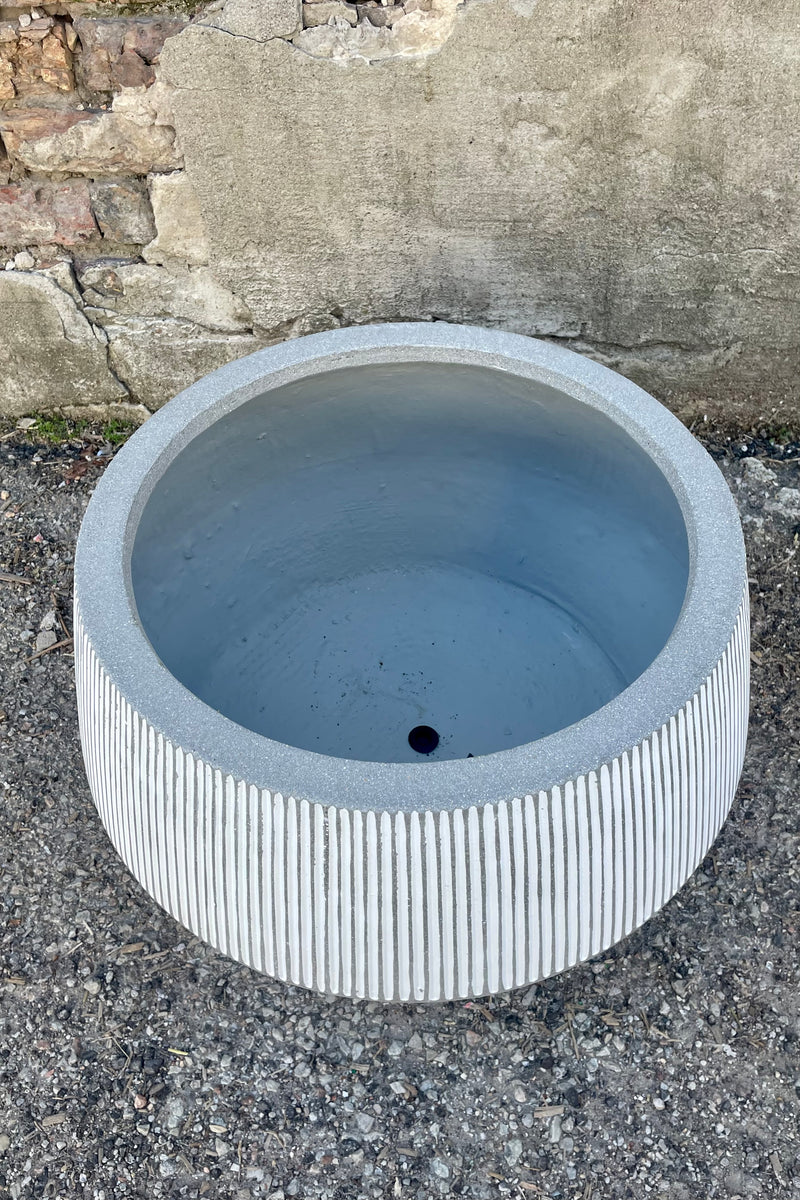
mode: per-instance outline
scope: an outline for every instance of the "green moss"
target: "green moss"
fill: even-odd
[[[114,446],[122,444],[134,432],[137,427],[134,423],[120,419],[112,419],[101,425],[101,433],[105,440]]]
[[[82,435],[89,423],[85,420],[71,420],[60,415],[35,415],[35,423],[26,432],[31,440],[42,441],[52,444],[57,444]]]
[[[783,446],[798,441],[798,430],[786,425],[767,426],[765,433],[767,438],[775,444]]]
[[[92,436],[100,438],[114,446],[120,445],[133,433],[136,427],[135,423],[118,418],[110,419],[102,423],[93,422],[85,418],[69,418],[59,414],[34,414],[35,423],[25,430],[25,436],[31,441],[55,445],[74,440],[82,440]]]

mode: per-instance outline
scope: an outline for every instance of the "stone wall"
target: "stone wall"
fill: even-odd
[[[800,160],[800,0],[712,0],[582,0],[406,0],[405,5],[316,0],[218,0],[214,3],[65,3],[0,8],[0,412],[19,414],[51,408],[143,414],[221,363],[288,336],[355,322],[407,319],[464,320],[557,339],[617,367],[648,387],[688,420],[705,415],[772,424],[798,420],[800,205],[796,163]]]

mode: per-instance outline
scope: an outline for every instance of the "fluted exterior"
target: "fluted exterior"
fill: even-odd
[[[727,647],[706,681],[666,724],[620,756],[557,787],[496,804],[437,812],[357,811],[298,800],[223,774],[153,729],[113,686],[83,629],[76,606],[75,638],[80,728],[89,781],[99,813],[116,849],[144,888],[170,913],[203,940],[263,973],[322,991],[385,1000],[437,1000],[475,996],[535,982],[600,952],[640,925],[677,891],[709,850],[731,805],[743,763],[748,709],[749,629],[746,593]]]

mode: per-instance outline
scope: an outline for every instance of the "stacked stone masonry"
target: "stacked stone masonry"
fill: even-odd
[[[0,2],[0,413],[21,414],[59,407],[147,414],[193,380],[233,358],[285,337],[367,320],[433,319],[473,322],[566,341],[625,372],[691,419],[706,413],[783,422],[800,416],[795,380],[800,363],[800,223],[794,165],[800,152],[800,98],[791,85],[793,56],[800,52],[800,0],[775,0],[767,20],[757,0],[719,0],[712,13],[678,0],[659,6],[612,0],[407,0],[402,4],[340,0],[67,0],[33,7]]]

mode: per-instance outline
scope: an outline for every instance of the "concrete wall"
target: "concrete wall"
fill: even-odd
[[[623,0],[408,0],[404,7],[317,0],[228,0],[193,10],[149,3],[95,12],[86,4],[0,10],[0,237],[10,269],[0,274],[0,411],[20,413],[56,406],[149,410],[221,362],[284,337],[352,322],[404,319],[464,320],[552,338],[594,355],[644,384],[683,416],[783,424],[798,420],[800,189],[800,0]]]

